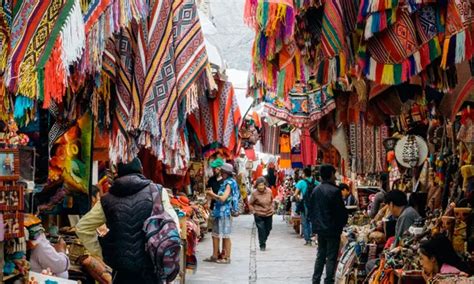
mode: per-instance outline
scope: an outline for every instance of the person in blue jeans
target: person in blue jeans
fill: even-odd
[[[302,201],[306,198],[304,197],[309,198],[314,187],[319,185],[319,182],[313,179],[312,174],[311,168],[305,168],[303,172],[305,177],[299,181],[296,185],[296,190],[294,196],[297,202],[303,202],[301,213],[300,211],[301,216],[301,220],[303,229],[303,234],[305,241],[305,245],[310,246],[312,245],[311,237],[312,235],[312,227],[310,219],[308,217],[309,213],[306,204]]]

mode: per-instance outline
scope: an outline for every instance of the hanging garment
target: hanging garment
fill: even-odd
[[[316,143],[312,140],[311,135],[309,129],[304,129],[301,136],[301,148],[302,158],[304,166],[313,166],[317,164],[318,156],[318,148]]]
[[[262,146],[262,152],[265,153],[269,154],[276,155],[279,153],[279,146],[280,128],[277,126],[272,126],[266,122],[263,122],[263,132],[262,139],[263,137]]]
[[[301,141],[300,139],[301,135],[301,130],[297,128],[295,129],[293,129],[290,134],[291,146],[293,148],[299,145],[300,145]]]
[[[291,148],[290,137],[288,133],[282,133],[280,137],[280,156],[279,167],[282,169],[290,169],[292,165],[291,164]]]
[[[197,136],[199,142],[203,148],[204,155],[208,156],[218,149],[222,149],[226,151],[226,156],[232,157],[239,154],[240,147],[239,146],[238,131],[241,124],[242,118],[232,84],[224,81],[217,81],[218,89],[215,99],[210,99],[206,96],[200,96],[198,102],[199,107],[191,113],[188,119]]]
[[[301,169],[304,167],[303,162],[300,145],[299,144],[294,147],[292,147],[291,152],[291,164],[293,169],[299,168]]]

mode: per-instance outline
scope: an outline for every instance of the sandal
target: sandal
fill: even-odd
[[[230,264],[231,262],[231,260],[227,258],[223,259],[220,259],[216,261],[216,263],[223,264]]]
[[[205,262],[218,262],[218,258],[212,256],[203,260]]]

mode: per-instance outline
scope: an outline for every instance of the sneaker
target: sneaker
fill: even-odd
[[[266,247],[264,246],[260,246],[260,251],[265,251],[266,249]]]
[[[305,246],[312,246],[312,241],[306,241]]]

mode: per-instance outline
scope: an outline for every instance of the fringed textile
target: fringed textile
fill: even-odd
[[[116,84],[116,97],[119,107],[115,108],[110,156],[113,161],[133,158],[137,154],[139,147],[146,147],[160,160],[169,167],[169,172],[177,172],[184,169],[190,154],[182,151],[187,144],[184,133],[185,114],[195,107],[198,90],[194,85],[202,76],[204,81],[208,76],[206,71],[208,64],[201,27],[198,20],[195,2],[191,0],[175,1],[149,1],[149,17],[138,24],[135,20],[130,27],[125,29],[106,48],[103,64],[103,70]]]
[[[218,81],[218,91],[215,99],[210,99],[206,96],[199,96],[198,101],[199,107],[187,118],[197,136],[199,142],[203,148],[204,155],[208,156],[218,149],[223,149],[226,153],[228,157],[234,157],[239,154],[238,141],[238,133],[242,118],[233,87],[230,82]]]
[[[277,98],[271,98],[267,97],[265,108],[266,111],[269,115],[285,121],[297,127],[307,127],[327,114],[335,108],[334,96],[330,85],[321,86],[313,85],[304,86],[300,84],[292,90],[286,103]]]
[[[282,47],[292,39],[294,31],[295,13],[292,0],[246,0],[244,15],[244,22],[256,31],[256,36],[253,47],[253,54],[254,62],[261,60],[272,60]]]
[[[83,8],[84,12],[84,20],[86,40],[86,47],[83,58],[81,62],[81,70],[90,73],[99,71],[102,65],[102,55],[105,50],[107,39],[112,37],[114,33],[118,32],[121,28],[126,27],[134,20],[138,22],[142,19],[146,18],[148,14],[148,3],[144,0],[93,0]]]
[[[367,42],[367,46],[361,45],[359,51],[359,56],[362,60],[360,66],[367,78],[378,83],[386,85],[396,85],[407,81],[413,76],[419,73],[438,57],[441,55],[441,50],[439,40],[436,34],[438,24],[437,17],[431,17],[434,10],[430,8],[419,14],[417,19],[418,35],[422,40],[429,40],[419,45],[417,41],[417,30],[408,13],[402,13],[400,20],[392,26],[379,35],[373,37]]]
[[[49,58],[58,38],[61,36],[69,40],[62,48],[62,61],[66,60],[68,64],[79,57],[84,43],[80,36],[82,19],[77,19],[80,14],[80,9],[78,0],[51,0],[41,1],[27,0],[17,4],[20,6],[14,9],[12,26],[11,45],[11,53],[9,57],[6,81],[11,91],[17,94],[21,94],[27,97],[35,99],[39,97],[39,93],[42,89],[38,77],[44,80],[44,77],[37,73],[44,65]]]
[[[178,108],[183,99],[189,95],[191,85],[202,76],[206,76],[206,69],[208,65],[208,60],[196,6],[194,0],[168,1],[153,1],[148,20],[148,28],[143,24],[138,38],[139,44],[144,50],[141,58],[145,59],[147,68],[145,74],[143,94],[143,114],[139,128],[142,132],[139,142],[141,146],[150,147],[152,151],[159,159],[163,158],[165,151],[172,152],[178,151],[179,143],[183,144],[182,135],[178,135],[179,130]]]
[[[441,68],[446,69],[450,66],[460,63],[465,60],[469,60],[472,58],[474,45],[473,40],[473,35],[472,26],[473,21],[472,17],[471,2],[468,0],[450,0],[448,2],[446,14],[445,39],[443,45],[443,50],[441,62]]]

